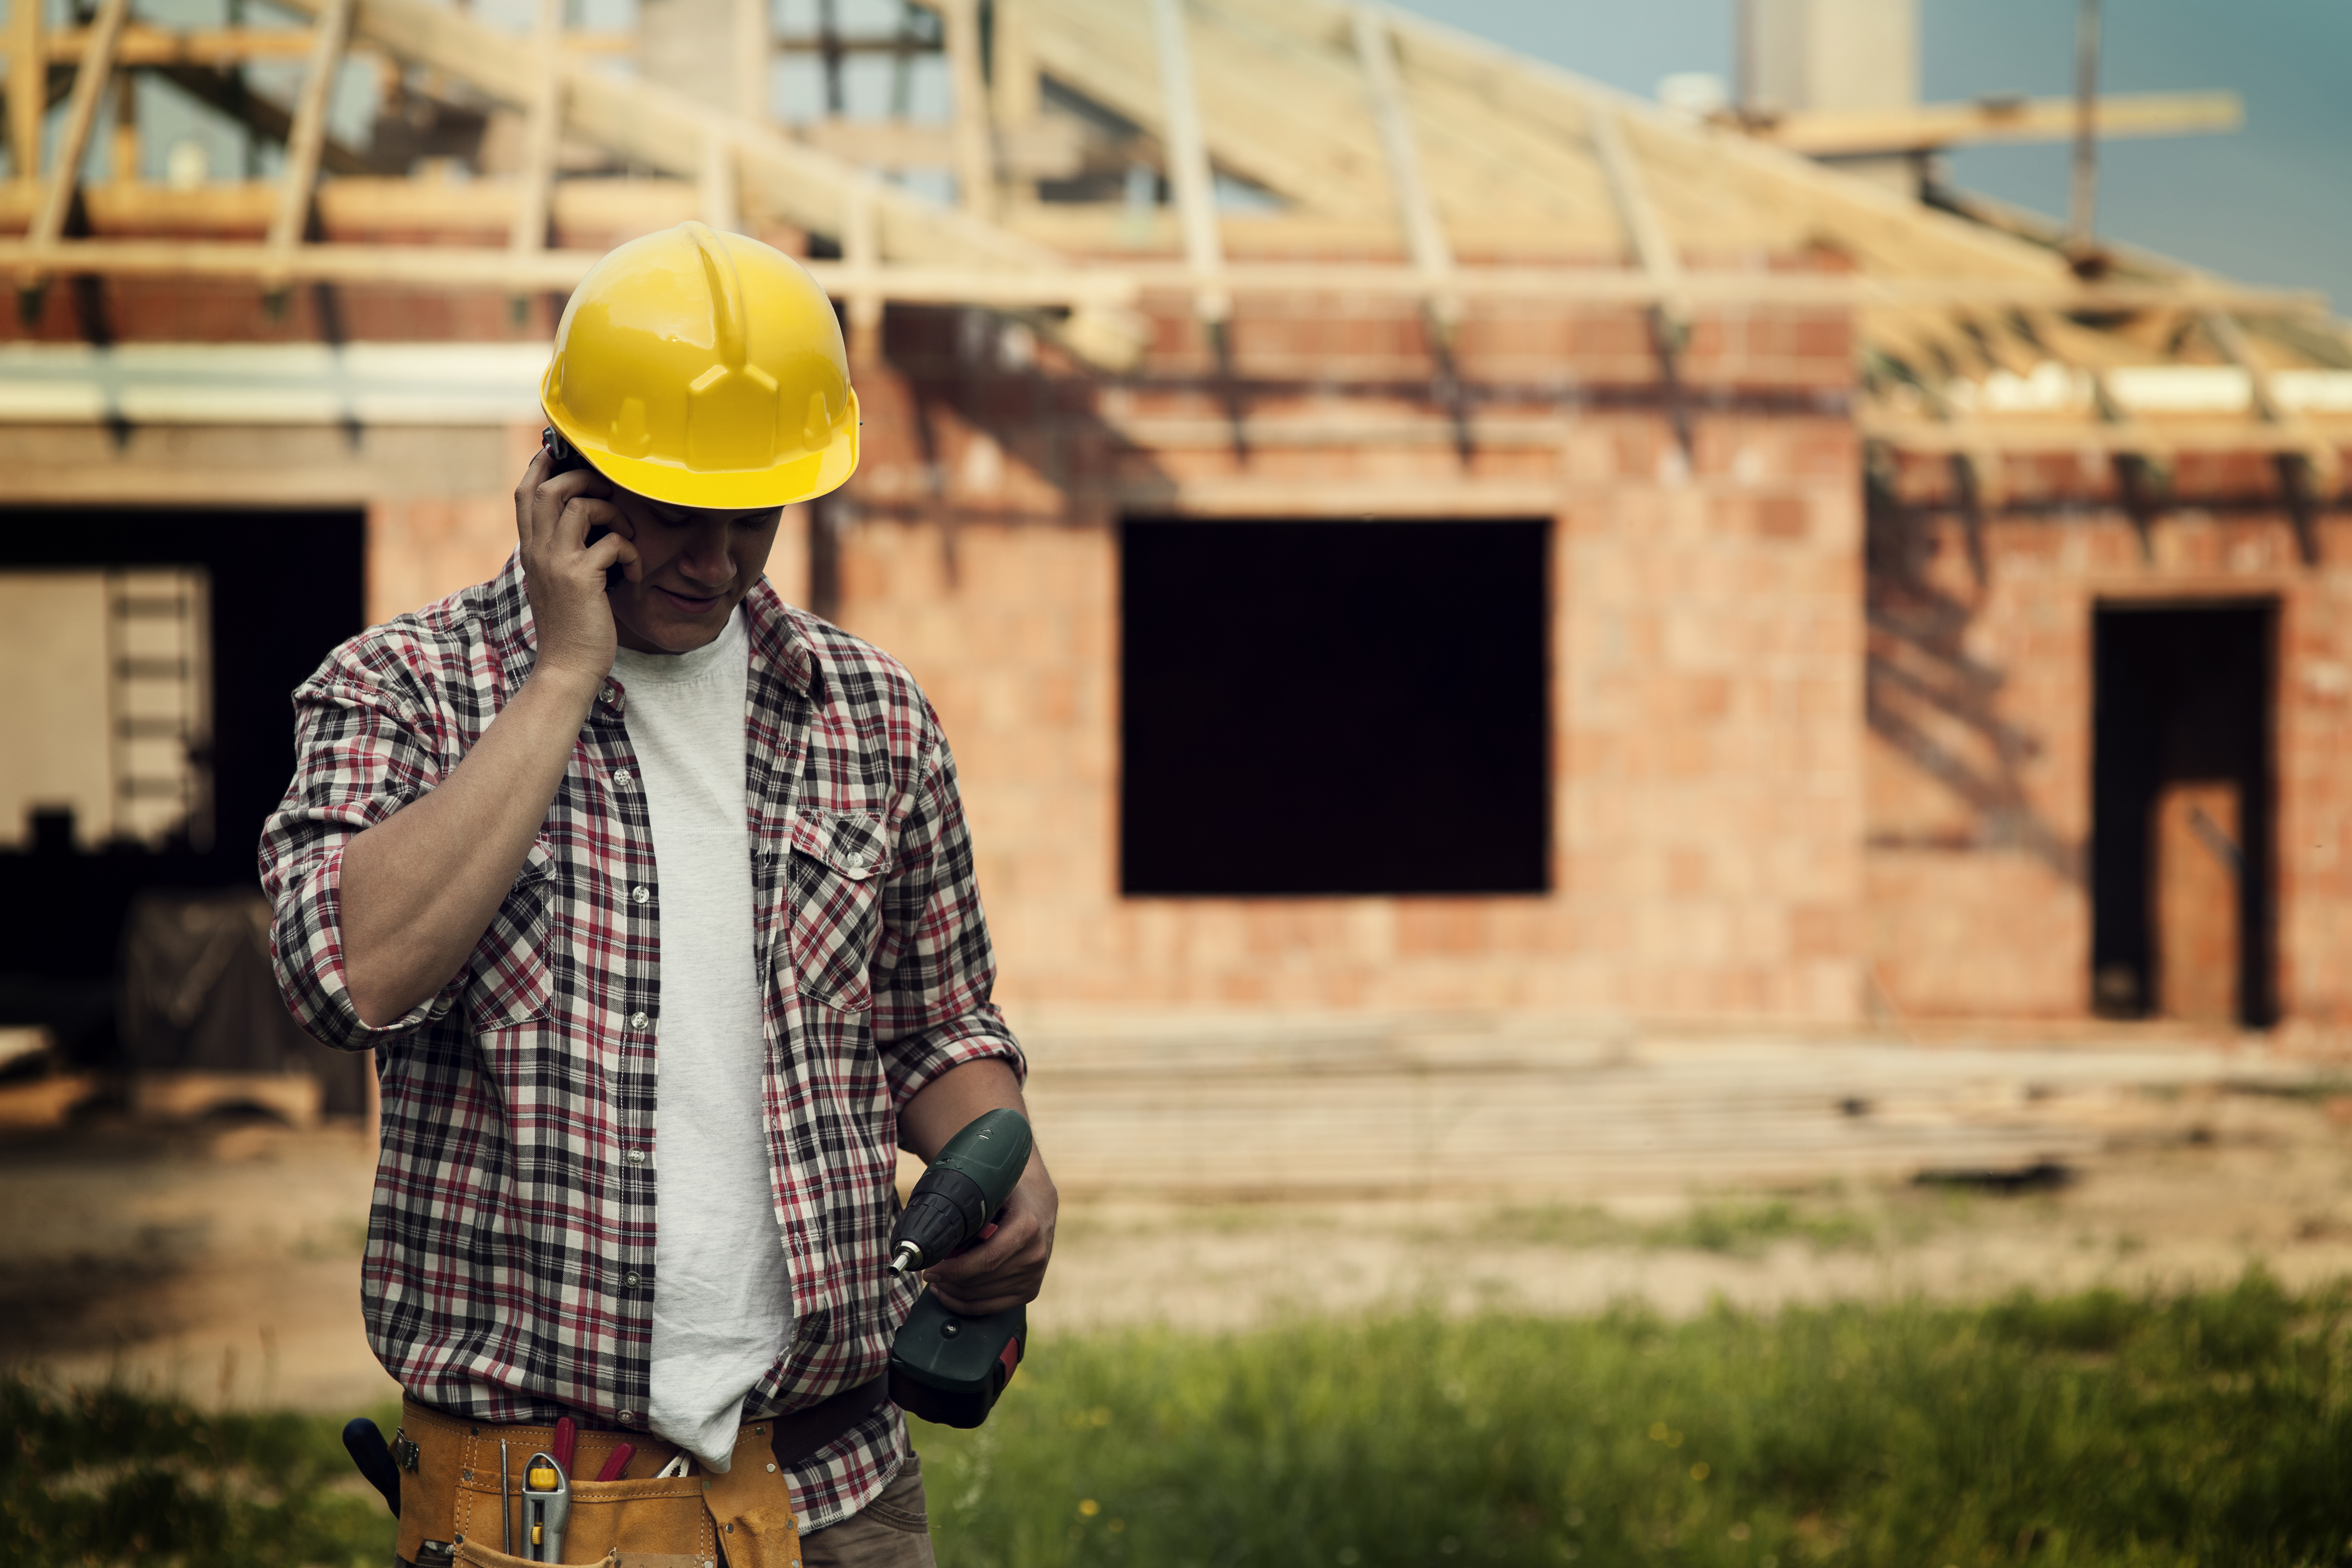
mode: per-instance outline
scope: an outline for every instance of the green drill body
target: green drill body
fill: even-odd
[[[892,1275],[929,1267],[989,1232],[1028,1163],[1033,1140],[1027,1119],[1013,1110],[985,1111],[955,1134],[929,1163],[894,1226],[890,1241]],[[983,1420],[1025,1351],[1025,1306],[976,1317],[955,1313],[927,1290],[918,1300],[892,1344],[891,1396],[902,1408],[927,1420],[961,1427],[977,1426]]]

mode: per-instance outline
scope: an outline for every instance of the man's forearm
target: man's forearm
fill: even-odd
[[[502,903],[547,814],[601,682],[565,672],[542,669],[530,677],[455,770],[438,786],[353,839],[344,852],[340,900],[346,986],[362,1023],[388,1023],[436,993],[461,967]]]
[[[928,1163],[954,1134],[984,1111],[996,1109],[1026,1110],[1018,1078],[1007,1063],[994,1058],[963,1062],[933,1079],[916,1093],[898,1112],[899,1145]]]
[[[1037,1298],[1052,1254],[1059,1198],[1038,1149],[1033,1144],[1029,1163],[1005,1205],[995,1235],[971,1247],[926,1269],[925,1279],[948,1304],[963,1312],[992,1312]],[[983,1059],[961,1064],[929,1081],[899,1111],[899,1143],[929,1163],[958,1131],[985,1110],[999,1109],[1026,1110],[1017,1076],[1002,1060]]]

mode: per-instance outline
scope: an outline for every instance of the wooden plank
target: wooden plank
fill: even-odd
[[[2325,314],[2325,297],[2293,291],[2231,289],[2198,282],[2090,284],[1992,279],[1874,279],[1851,275],[1686,271],[1667,284],[1640,272],[1605,268],[1470,268],[1456,271],[1454,286],[1466,298],[1607,306],[1645,306],[1671,295],[1693,305],[1815,309],[1973,305],[2095,312],[2205,305],[2270,315]],[[315,265],[274,259],[267,246],[171,240],[75,239],[45,247],[72,270],[95,275],[247,275],[286,265],[293,276],[462,287],[501,287],[520,278],[530,287],[560,287],[575,279],[602,253],[572,250],[520,262],[502,248],[452,246],[320,246],[333,256]],[[1144,292],[1192,292],[1202,276],[1189,262],[1016,268],[894,263],[869,268],[884,296],[895,300],[994,304],[1129,300]],[[1228,293],[1273,296],[1331,294],[1415,299],[1427,293],[1427,278],[1416,267],[1378,264],[1227,262],[1218,276]],[[805,262],[812,275],[854,289],[849,263]],[[0,268],[35,259],[28,241],[0,240]],[[878,184],[870,192],[878,219],[888,192]],[[480,212],[494,215],[499,197],[485,191]],[[840,226],[844,215],[833,214],[825,226]]]
[[[1812,156],[1921,153],[1964,145],[2069,140],[2075,132],[2076,100],[2070,97],[1932,104],[1892,110],[1794,112],[1738,126],[1758,140]],[[2245,113],[2240,95],[2228,91],[2105,94],[2096,101],[2095,133],[2103,139],[2230,132],[2242,129]]]
[[[1369,5],[1359,4],[1350,10],[1351,32],[1364,72],[1398,208],[1414,265],[1430,279],[1431,292],[1427,307],[1442,331],[1459,321],[1463,310],[1462,298],[1449,288],[1455,268],[1453,250],[1433,205],[1423,174],[1418,146],[1399,85],[1392,40],[1383,18]]]
[[[1863,438],[1884,441],[1898,449],[1917,453],[2033,455],[2093,452],[2162,458],[2178,452],[2302,453],[2315,437],[2254,421],[2192,418],[2142,420],[2119,423],[2021,418],[2011,421],[1979,419],[1936,420],[1866,404],[1856,407],[1855,427]],[[2352,429],[2335,435],[2332,445],[2352,445]]]
[[[762,209],[798,227],[820,234],[836,233],[856,168],[789,139],[780,130],[713,110],[684,94],[644,81],[610,76],[581,60],[564,60],[566,131],[660,174],[698,180],[705,132],[714,128],[730,143],[745,186],[757,190]],[[356,0],[353,31],[399,58],[446,72],[506,106],[527,107],[536,73],[528,46],[428,0]],[[892,258],[958,266],[1054,266],[1061,260],[1053,251],[1003,229],[885,185],[873,193],[883,254]],[[331,0],[283,0],[287,8],[314,16]]]
[[[953,119],[951,136],[960,206],[967,213],[984,219],[992,216],[996,206],[995,153],[992,137],[977,0],[931,0],[943,23]]]
[[[539,56],[540,69],[532,100],[525,110],[523,148],[515,210],[509,237],[509,249],[520,253],[540,250],[546,246],[551,187],[561,127],[563,82],[560,66],[560,46],[564,28],[564,0],[539,0],[534,41]]]
[[[36,254],[52,246],[59,237],[81,171],[83,158],[111,69],[112,52],[128,14],[128,0],[103,0],[89,33],[70,92],[66,121],[52,163],[52,172],[26,237],[26,248]],[[20,286],[36,286],[39,279],[36,275]]]
[[[1039,117],[1041,87],[1038,62],[1029,41],[1034,23],[1030,0],[996,0],[992,37],[993,55],[990,82],[996,127],[1001,136],[1007,131],[1030,125]]]
[[[1587,124],[1591,142],[1602,166],[1633,257],[1642,272],[1658,289],[1656,307],[1664,330],[1661,336],[1670,349],[1680,344],[1689,332],[1690,305],[1680,290],[1683,274],[1679,254],[1657,216],[1640,171],[1611,107],[1595,102],[1587,107]]]
[[[706,135],[701,176],[698,185],[701,221],[713,229],[722,232],[738,232],[742,226],[739,200],[740,184],[733,151],[724,137],[714,132]]]
[[[41,0],[10,0],[8,83],[8,130],[16,184],[30,190],[40,177],[40,149],[47,98]]]
[[[1183,235],[1186,262],[1194,278],[1194,314],[1204,322],[1221,323],[1231,314],[1231,296],[1221,282],[1224,261],[1209,160],[1202,135],[1182,0],[1150,0],[1160,68],[1168,174]]]
[[[773,55],[767,0],[734,0],[731,17],[735,47],[734,112],[753,124],[766,124],[772,121],[769,72]]]
[[[38,263],[50,270],[96,276],[263,278],[439,289],[521,291],[570,289],[603,257],[603,251],[550,249],[520,256],[503,246],[433,246],[322,243],[300,246],[283,255],[263,244],[181,240],[131,241],[68,239],[37,248],[19,239],[0,239],[0,268]],[[1075,270],[1039,271],[898,264],[859,268],[845,260],[803,262],[814,278],[835,298],[866,297],[929,304],[977,304],[1010,309],[1054,305],[1117,305],[1132,299],[1137,285],[1117,274]]]
[[[326,127],[326,115],[349,36],[354,0],[328,0],[313,31],[313,47],[296,103],[279,196],[265,245],[279,262],[300,243],[307,225]],[[284,287],[275,266],[263,274],[265,288]]]
[[[314,47],[310,29],[295,27],[172,28],[135,23],[125,26],[116,51],[115,63],[126,67],[156,67],[169,65],[227,66],[257,60],[306,59]],[[639,47],[637,36],[630,31],[568,31],[561,46],[571,53],[603,56],[633,55]],[[78,58],[87,40],[87,30],[77,28],[50,33],[37,51],[59,63]]]
[[[1298,62],[1254,58],[1195,19],[1187,41],[1215,51],[1213,68],[1204,66],[1196,76],[1196,91],[1205,90],[1202,130],[1214,162],[1309,210],[1386,216],[1393,210],[1367,138],[1349,136],[1361,102],[1360,79],[1351,74],[1344,85],[1344,107],[1327,83],[1299,79]],[[1165,93],[1159,79],[1151,16],[1137,0],[1095,5],[1076,0],[1032,0],[1038,12],[1032,47],[1044,68],[1167,142]]]

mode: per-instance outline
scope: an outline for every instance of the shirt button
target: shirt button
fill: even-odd
[[[637,1272],[632,1271],[625,1274],[625,1283],[633,1287],[640,1284],[640,1276]]]
[[[627,1163],[634,1164],[642,1164],[646,1159],[646,1155],[643,1151],[632,1150],[626,1152],[625,1157]]]
[[[634,902],[643,905],[648,902],[651,896],[649,889],[640,884],[633,889],[630,895]]]
[[[624,789],[628,788],[632,782],[632,772],[625,768],[622,768],[615,771],[613,776],[615,785]]]
[[[617,1419],[624,1423],[631,1422],[635,1417],[635,1412],[625,1409],[617,1413]]]
[[[642,1011],[633,1012],[629,1018],[629,1025],[633,1029],[643,1030],[648,1026],[650,1020],[648,1015]]]

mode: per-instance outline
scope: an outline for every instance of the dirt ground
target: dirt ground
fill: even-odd
[[[2298,1287],[2352,1273],[2352,1138],[2344,1100],[2323,1091],[2203,1088],[2137,1090],[2120,1114],[2111,1106],[2091,1152],[1998,1182],[1917,1184],[1885,1177],[1778,1186],[1662,1188],[1652,1173],[1637,1190],[1318,1202],[1175,1203],[1074,1199],[1065,1209],[1055,1270],[1034,1316],[1043,1334],[1152,1322],[1195,1329],[1234,1329],[1287,1315],[1412,1304],[1582,1313],[1630,1297],[1683,1315],[1718,1297],[1750,1307],[1834,1298],[1978,1298],[2018,1289],[2172,1286],[2227,1280],[2257,1262]],[[0,1359],[67,1381],[114,1378],[209,1404],[358,1411],[393,1394],[362,1339],[357,1269],[371,1174],[364,1133],[354,1125],[297,1132],[267,1122],[162,1131],[101,1121],[0,1136]]]

